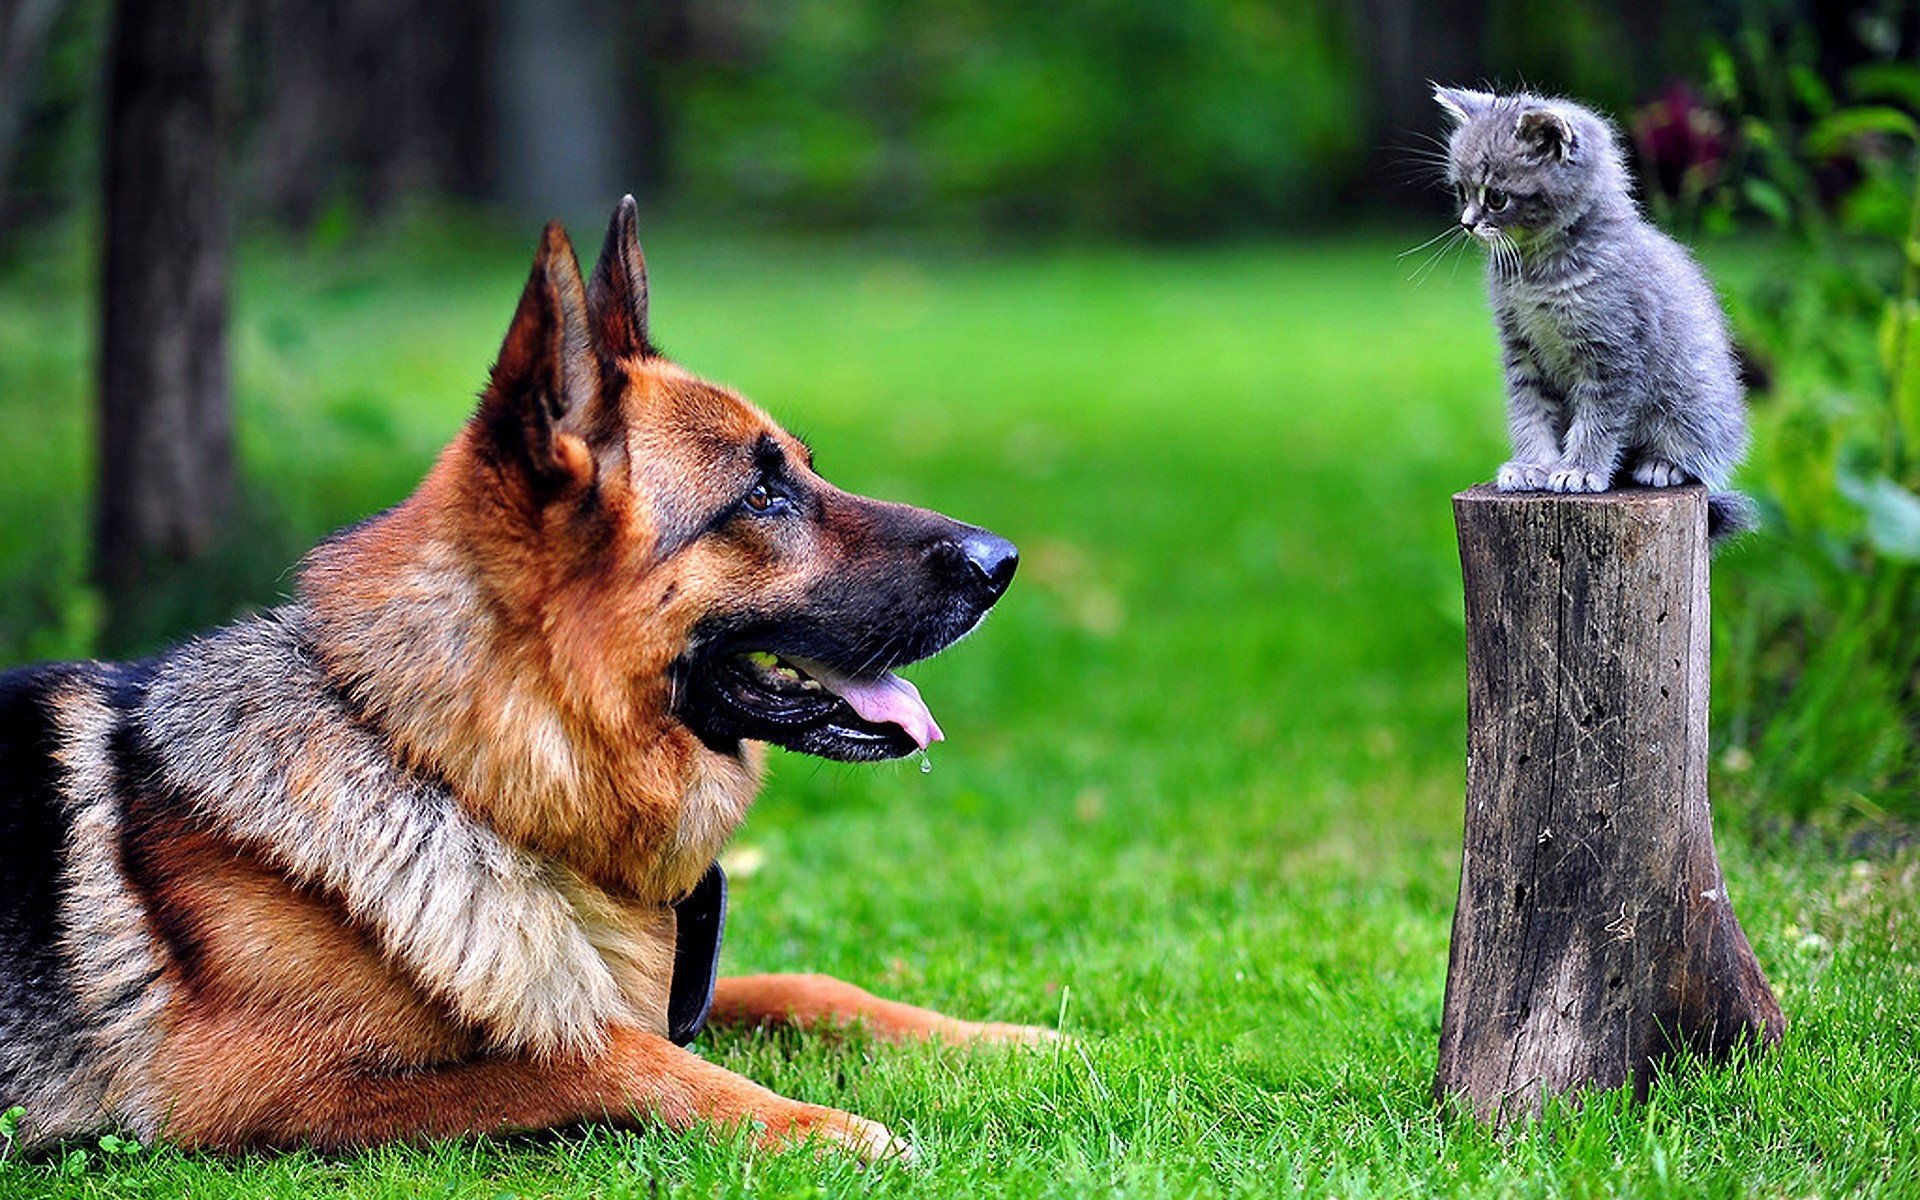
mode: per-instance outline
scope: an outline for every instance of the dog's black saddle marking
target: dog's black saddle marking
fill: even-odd
[[[705,1026],[713,1002],[720,949],[724,933],[727,901],[727,878],[716,860],[689,895],[675,905],[677,930],[674,963],[668,1003],[669,1038],[677,1045],[686,1045],[695,1039]]]

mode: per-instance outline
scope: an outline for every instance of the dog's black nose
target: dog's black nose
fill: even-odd
[[[1012,542],[983,530],[971,530],[957,539],[958,548],[967,565],[977,578],[972,581],[977,586],[982,586],[995,601],[1004,593],[1011,582],[1018,564],[1018,549]]]

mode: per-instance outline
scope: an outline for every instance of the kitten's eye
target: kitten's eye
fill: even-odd
[[[1499,189],[1487,189],[1485,204],[1491,212],[1503,212],[1510,206],[1511,198],[1507,193]]]

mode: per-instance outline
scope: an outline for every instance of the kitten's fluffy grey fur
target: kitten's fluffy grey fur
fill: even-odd
[[[1709,486],[1709,531],[1721,538],[1752,525],[1750,505],[1739,494],[1722,491],[1745,452],[1748,439],[1743,391],[1723,314],[1707,278],[1688,252],[1641,217],[1612,124],[1570,101],[1520,94],[1503,96],[1438,86],[1434,97],[1456,123],[1449,143],[1448,175],[1459,201],[1461,226],[1489,247],[1488,285],[1503,347],[1513,457],[1496,476],[1501,490],[1605,491],[1623,469],[1642,485],[1661,487],[1699,480]]]

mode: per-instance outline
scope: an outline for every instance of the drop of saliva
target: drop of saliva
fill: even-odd
[[[929,755],[924,749],[915,750],[915,756],[918,762],[920,772],[923,774],[930,774],[933,768]]]

